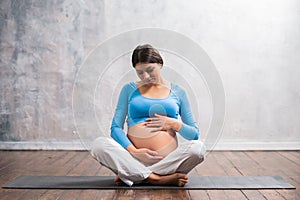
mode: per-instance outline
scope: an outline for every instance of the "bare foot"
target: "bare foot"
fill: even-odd
[[[125,185],[125,183],[121,180],[119,176],[117,175],[114,181],[116,185],[121,186]]]
[[[186,174],[180,173],[176,173],[168,175],[160,175],[152,173],[151,173],[149,177],[147,179],[148,182],[154,185],[174,185],[182,187],[183,186],[188,182],[188,177]]]

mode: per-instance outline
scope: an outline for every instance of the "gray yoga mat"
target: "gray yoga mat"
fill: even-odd
[[[282,177],[276,176],[193,176],[189,177],[189,181],[184,187],[170,186],[156,186],[144,183],[143,184],[133,185],[132,187],[124,186],[116,186],[114,183],[114,177],[110,176],[20,176],[1,187],[3,188],[26,189],[114,189],[112,190],[119,189],[177,189],[193,190],[204,189],[219,189],[224,190],[228,189],[232,190],[237,189],[295,189],[295,187],[285,181]]]

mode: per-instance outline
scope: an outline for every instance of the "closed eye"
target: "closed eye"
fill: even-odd
[[[147,71],[147,73],[151,73],[153,70],[153,68],[148,68]]]
[[[148,67],[146,70],[147,73],[152,73],[154,69],[153,67]],[[138,75],[141,75],[145,72],[143,70],[136,70]]]

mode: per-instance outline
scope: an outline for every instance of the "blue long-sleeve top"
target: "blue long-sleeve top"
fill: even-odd
[[[168,96],[164,98],[151,98],[143,96],[140,92],[135,82],[131,82],[124,85],[120,93],[117,105],[115,111],[111,126],[111,137],[119,143],[122,147],[126,149],[130,144],[132,144],[123,130],[125,121],[126,120],[128,128],[136,124],[141,122],[145,122],[147,118],[154,117],[155,113],[177,119],[180,114],[182,122],[182,128],[178,131],[186,140],[197,140],[200,134],[198,126],[196,122],[193,117],[188,99],[185,90],[176,84],[171,83],[171,90]]]

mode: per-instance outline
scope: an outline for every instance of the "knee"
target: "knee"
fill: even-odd
[[[202,141],[197,140],[193,140],[192,142],[191,140],[191,145],[189,151],[190,156],[194,158],[195,159],[199,160],[201,163],[205,158],[206,150],[205,146]]]
[[[90,152],[93,157],[98,160],[100,155],[101,155],[105,154],[105,150],[108,148],[105,147],[107,142],[105,141],[109,139],[105,137],[100,137],[93,141],[93,142],[91,146]]]

